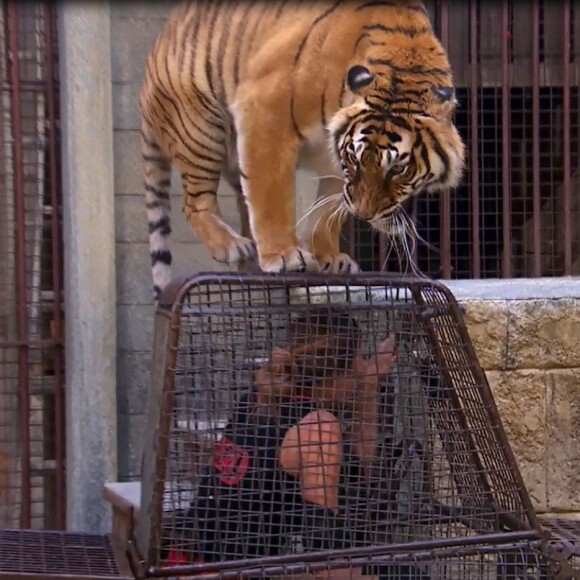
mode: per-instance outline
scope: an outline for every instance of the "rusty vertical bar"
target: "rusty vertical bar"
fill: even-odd
[[[385,234],[381,233],[379,235],[379,271],[385,271],[386,267],[387,253],[386,247],[387,237]]]
[[[13,144],[13,165],[15,225],[16,283],[17,306],[18,358],[19,379],[18,384],[19,420],[19,431],[21,458],[21,494],[20,527],[29,529],[31,521],[30,437],[29,428],[30,407],[28,365],[28,331],[26,285],[26,254],[24,184],[24,172],[22,144],[21,110],[20,105],[21,92],[19,62],[18,19],[17,2],[10,1],[5,4],[6,13],[9,67],[10,93],[12,125],[11,129]]]
[[[502,249],[502,278],[508,278],[512,276],[511,247],[511,135],[510,110],[510,58],[509,49],[511,34],[509,7],[509,0],[503,0],[502,7],[502,23],[501,27],[502,41],[502,85],[501,89],[502,117]]]
[[[56,117],[56,91],[54,66],[55,28],[52,6],[49,2],[44,2],[43,8],[46,54],[45,79],[47,109],[49,125],[48,151],[49,163],[49,181],[51,208],[52,287],[54,296],[52,338],[55,342],[54,352],[55,442],[55,498],[56,526],[60,529],[64,529],[66,520],[65,483],[65,417],[63,357],[62,314],[62,295],[61,282],[60,207],[57,159],[58,151],[56,135],[57,128]]]
[[[450,192],[448,188],[440,193],[440,229],[441,261],[440,270],[443,278],[450,278],[452,269],[451,260],[451,213]],[[438,7],[439,35],[444,48],[447,50],[448,46],[449,32],[449,16],[447,0],[440,0]]]
[[[470,134],[470,164],[471,192],[472,238],[471,242],[472,250],[472,263],[471,274],[472,278],[480,278],[481,272],[480,229],[479,184],[479,160],[478,156],[479,136],[479,122],[478,118],[479,108],[478,98],[479,78],[478,39],[478,8],[476,0],[470,0],[469,19],[469,32],[470,40],[469,44],[470,64]]]
[[[412,244],[411,249],[411,258],[414,264],[418,266],[418,238],[415,231],[411,233]],[[413,223],[417,224],[417,209],[418,203],[416,197],[412,198],[411,214],[410,216]]]
[[[533,277],[541,277],[541,229],[540,214],[541,210],[540,197],[540,133],[539,129],[540,121],[539,96],[540,80],[540,5],[539,0],[532,0],[532,65],[533,69],[532,80],[532,189],[533,201],[532,205],[533,245]]]
[[[571,174],[570,111],[570,67],[571,45],[571,11],[570,0],[563,0],[563,114],[563,208],[564,230],[563,234],[564,242],[564,275],[571,275],[572,270],[571,191]]]

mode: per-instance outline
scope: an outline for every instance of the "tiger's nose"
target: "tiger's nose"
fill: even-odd
[[[375,215],[375,210],[369,204],[359,203],[355,207],[357,217],[362,220],[366,221],[370,221]]]

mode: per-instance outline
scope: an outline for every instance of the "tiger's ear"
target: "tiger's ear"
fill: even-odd
[[[371,83],[373,81],[374,77],[370,71],[365,67],[361,65],[354,65],[347,71],[347,84],[349,89],[354,93]]]

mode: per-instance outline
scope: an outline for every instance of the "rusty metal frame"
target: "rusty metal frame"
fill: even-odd
[[[230,289],[246,284],[257,287],[264,285],[289,290],[293,287],[350,287],[386,287],[410,290],[416,303],[423,306],[424,317],[421,321],[436,346],[439,340],[431,325],[431,317],[437,317],[445,306],[446,313],[461,330],[459,339],[464,345],[480,394],[485,402],[489,425],[501,447],[501,460],[515,481],[519,495],[518,500],[524,521],[504,513],[500,519],[507,532],[485,533],[470,538],[452,539],[433,539],[420,542],[341,551],[325,551],[309,554],[306,559],[304,554],[253,559],[250,563],[239,561],[231,564],[232,569],[248,566],[290,566],[311,566],[316,561],[321,568],[328,565],[328,559],[358,557],[416,550],[438,551],[446,548],[482,543],[497,544],[521,541],[539,541],[542,537],[542,531],[504,431],[487,381],[481,369],[461,317],[461,311],[451,292],[442,284],[424,279],[412,279],[386,274],[359,274],[351,277],[293,274],[282,275],[260,274],[241,275],[208,273],[175,280],[162,292],[156,315],[155,349],[148,418],[150,430],[143,458],[143,490],[140,521],[135,539],[129,551],[133,566],[149,578],[191,574],[195,572],[210,572],[219,568],[221,574],[227,573],[223,565],[197,564],[158,568],[155,563],[158,559],[162,517],[162,504],[166,470],[172,401],[175,377],[174,372],[180,329],[180,317],[189,294],[196,289],[213,283]],[[481,463],[479,488],[488,495],[491,506],[491,486],[484,473],[484,465]],[[431,352],[440,368],[445,368],[445,356],[436,348]],[[445,304],[429,301],[428,295],[430,291],[444,297]],[[204,314],[224,312],[219,304],[214,307],[203,307]],[[469,452],[478,465],[479,459],[476,445],[472,441]],[[268,305],[268,310],[288,309],[287,305]],[[239,306],[246,312],[260,306]],[[452,378],[444,375],[445,384],[453,385]],[[461,406],[453,405],[454,412],[461,414]],[[454,479],[461,478],[461,473],[453,472]],[[499,512],[506,506],[495,506]]]
[[[485,538],[485,545],[480,537],[464,538],[460,540],[448,538],[436,541],[417,542],[413,547],[413,551],[409,551],[409,544],[388,544],[363,548],[355,548],[347,550],[331,550],[322,552],[263,558],[206,564],[172,566],[167,568],[151,568],[147,570],[145,577],[156,578],[178,577],[201,573],[210,580],[245,577],[256,575],[297,574],[350,567],[366,563],[366,558],[373,557],[380,558],[381,563],[386,563],[409,560],[418,561],[452,558],[460,558],[481,553],[482,548],[499,553],[516,548],[532,549],[540,546],[537,535],[530,531],[523,533],[507,533],[491,535]]]
[[[12,128],[14,171],[14,204],[16,217],[15,242],[17,264],[16,269],[18,338],[19,342],[18,357],[19,381],[19,407],[20,413],[19,436],[22,453],[21,459],[22,489],[20,524],[22,528],[29,527],[31,504],[30,475],[30,441],[28,427],[30,409],[29,400],[27,329],[26,278],[26,255],[24,195],[24,184],[20,100],[20,81],[19,66],[17,57],[19,48],[17,7],[15,2],[7,2],[4,7],[6,12],[8,51],[10,61],[9,78],[13,88],[11,92]]]
[[[4,89],[10,97],[15,226],[14,230],[16,271],[15,275],[17,319],[17,336],[0,342],[0,348],[16,348],[18,352],[18,391],[19,421],[18,438],[21,454],[21,498],[20,527],[29,528],[31,523],[31,444],[29,431],[31,386],[29,359],[31,350],[51,351],[53,358],[52,395],[54,399],[54,422],[52,432],[54,439],[54,465],[55,491],[50,503],[54,504],[55,527],[64,529],[66,516],[65,488],[64,401],[64,331],[62,305],[62,281],[61,200],[59,166],[58,82],[56,78],[55,5],[45,0],[33,3],[43,18],[43,28],[39,32],[44,38],[42,69],[43,77],[39,80],[31,80],[23,76],[19,56],[22,49],[19,27],[24,19],[21,14],[22,4],[12,0],[3,3],[8,77]],[[25,201],[25,148],[22,121],[22,95],[26,92],[43,95],[46,104],[45,121],[47,134],[44,167],[47,176],[45,196],[50,204],[50,213],[44,216],[49,220],[51,263],[50,282],[53,299],[51,310],[51,337],[40,339],[29,335],[29,298],[27,294],[27,232],[29,228]]]
[[[19,565],[9,564],[0,559],[0,579],[26,578],[32,580],[130,580],[135,578],[125,554],[125,548],[119,540],[106,535],[69,532],[20,530],[0,530],[0,553],[9,549]],[[62,559],[56,562],[55,554],[61,555]],[[73,553],[73,557],[67,560],[67,554]]]

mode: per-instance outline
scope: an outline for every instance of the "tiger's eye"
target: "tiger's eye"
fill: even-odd
[[[408,168],[408,166],[396,165],[388,172],[392,175],[399,175],[405,173]]]

